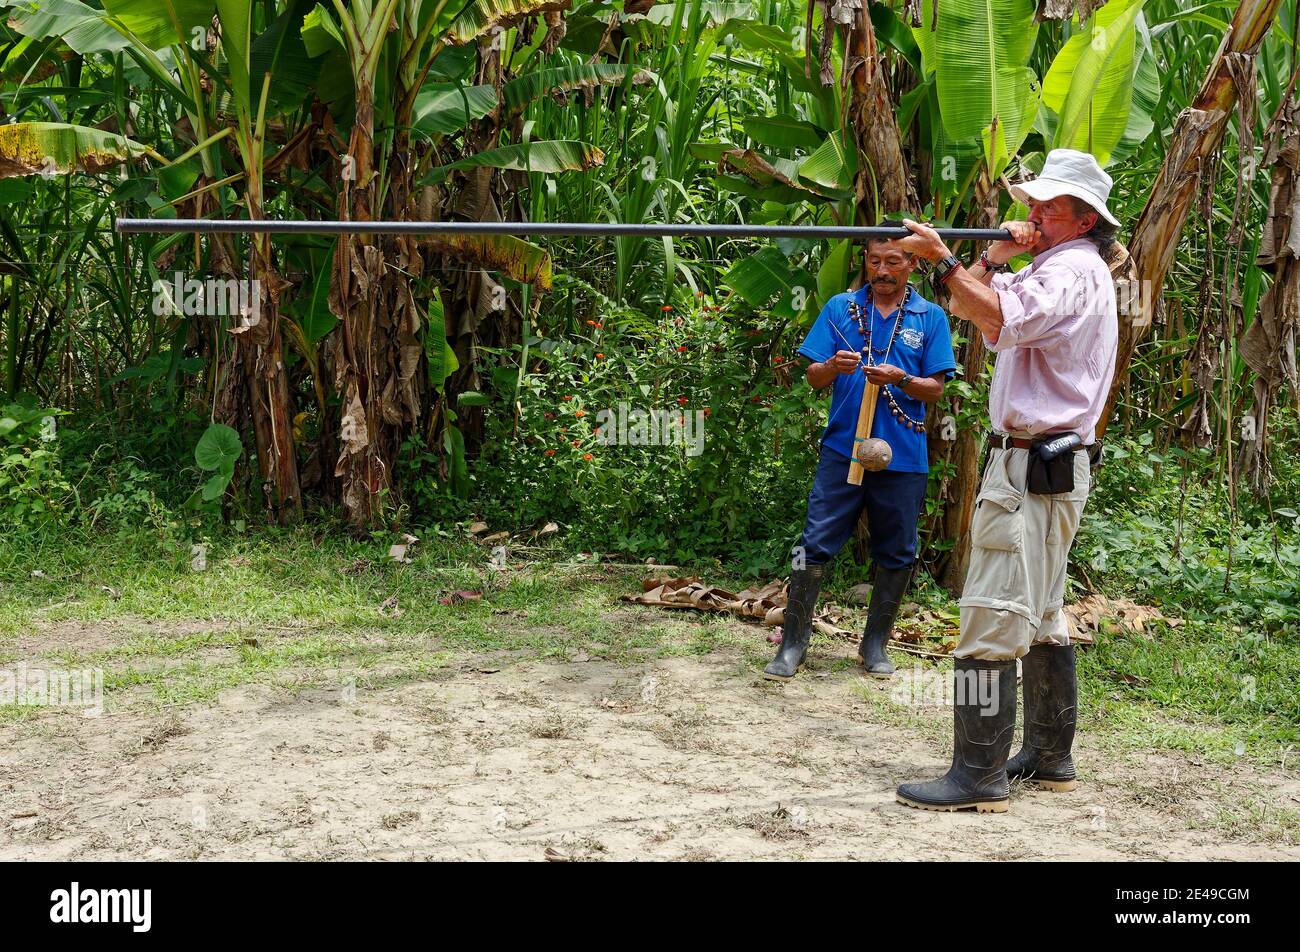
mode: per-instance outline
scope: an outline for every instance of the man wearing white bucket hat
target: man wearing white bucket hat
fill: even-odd
[[[1114,371],[1118,330],[1115,287],[1102,253],[1114,242],[1118,222],[1107,207],[1112,181],[1090,154],[1060,148],[1049,153],[1038,179],[1010,186],[1012,196],[1029,207],[1028,220],[1003,223],[1015,240],[993,242],[969,270],[961,265],[932,228],[907,220],[913,234],[897,244],[933,262],[950,295],[950,313],[973,323],[997,358],[989,398],[989,448],[972,522],[970,563],[961,601],[961,637],[955,656],[955,730],[952,768],[939,780],[900,785],[896,797],[905,804],[925,809],[1005,812],[1011,778],[1051,790],[1071,790],[1077,785],[1071,753],[1077,709],[1074,655],[1062,611],[1068,555],[1089,493],[1091,465],[1100,458],[1095,436]],[[1008,761],[1015,723],[1017,659],[1023,659],[1025,711],[1022,751]],[[1025,252],[1033,256],[1029,266],[1010,274],[1007,262]]]

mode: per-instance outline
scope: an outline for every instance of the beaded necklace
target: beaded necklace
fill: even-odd
[[[849,306],[850,314],[856,321],[864,342],[863,352],[867,368],[886,363],[888,357],[901,325],[906,306],[915,290],[909,284],[903,300],[897,308],[897,316],[887,344],[883,350],[877,349],[872,345],[871,323],[869,319],[870,312],[850,298]],[[902,410],[891,391],[892,385],[885,385],[882,389],[890,406],[892,414],[904,427],[924,435],[925,429],[923,421],[915,420]],[[874,310],[873,290],[869,284],[867,290],[868,303]],[[879,363],[874,359],[877,354],[880,358]]]

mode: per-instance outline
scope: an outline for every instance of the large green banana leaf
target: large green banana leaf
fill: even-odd
[[[505,273],[518,282],[530,284],[540,290],[550,290],[553,282],[553,266],[549,252],[537,245],[510,235],[461,234],[432,236],[424,240],[436,251],[479,268]]]
[[[948,135],[958,142],[974,141],[982,144],[985,163],[991,175],[999,175],[1031,129],[1041,100],[1035,72],[1027,66],[1038,32],[1035,0],[942,0],[935,12],[935,0],[922,0],[921,25],[913,29],[921,53],[924,73],[934,73],[943,125]]]
[[[444,11],[443,16],[449,12],[455,16],[446,31],[447,40],[455,44],[468,43],[489,30],[500,21],[511,20],[546,7],[555,8],[555,0],[471,0],[461,9],[461,3],[448,4]]]
[[[229,71],[231,88],[239,111],[250,118],[255,110],[253,96],[260,97],[262,77],[258,77],[256,91],[251,90],[250,59],[252,32],[253,0],[215,0],[221,26],[221,41]]]
[[[0,0],[0,10],[6,10],[10,26],[21,35],[38,39],[60,37],[76,53],[117,52],[131,45],[126,36],[106,21],[104,12],[74,0],[44,0],[38,6],[29,0]]]
[[[503,88],[503,98],[507,107],[514,109],[545,95],[551,93],[595,86],[622,83],[629,67],[625,64],[588,64],[576,62],[557,67],[530,72],[506,83]]]
[[[499,104],[496,87],[489,85],[466,86],[459,84],[447,84],[431,83],[423,86],[417,94],[412,119],[413,128],[429,136],[450,134],[489,114]]]
[[[751,116],[744,119],[743,124],[746,135],[762,145],[786,151],[797,150],[810,153],[815,151],[821,146],[824,134],[814,124],[789,116]]]
[[[121,136],[93,128],[65,123],[29,122],[0,124],[0,178],[37,174],[66,174],[72,172],[97,173],[133,158],[145,155],[161,160],[161,156],[149,147]]]
[[[788,292],[792,289],[795,278],[786,258],[777,248],[769,246],[760,249],[754,254],[738,259],[723,277],[723,282],[734,290],[736,294],[756,309],[764,309],[775,295]]]
[[[604,163],[604,154],[599,148],[584,142],[573,140],[546,140],[512,145],[488,150],[442,166],[431,169],[424,183],[439,181],[453,170],[478,167],[486,167],[548,173],[586,169]]]
[[[202,48],[202,42],[211,23],[215,7],[214,0],[102,0],[105,11],[148,48],[156,50],[179,43],[199,42],[197,48]]]
[[[1129,118],[1136,62],[1136,23],[1146,0],[1111,0],[1074,33],[1057,54],[1043,82],[1043,103],[1057,114],[1058,121],[1052,146],[1077,149],[1093,153],[1104,166],[1124,134]]]

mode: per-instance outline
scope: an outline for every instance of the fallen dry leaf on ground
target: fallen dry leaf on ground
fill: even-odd
[[[1162,624],[1177,628],[1183,624],[1183,619],[1164,615],[1158,607],[1141,605],[1127,599],[1110,599],[1098,593],[1093,593],[1066,607],[1065,611],[1072,641],[1084,644],[1093,644],[1096,633],[1103,632],[1104,623],[1110,622],[1120,635],[1130,631],[1148,640],[1153,638],[1152,626]]]
[[[439,599],[439,604],[448,605],[460,604],[471,601],[481,601],[483,593],[464,590],[451,593],[449,595]]]

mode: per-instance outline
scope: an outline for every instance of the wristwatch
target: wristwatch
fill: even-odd
[[[935,265],[935,279],[941,283],[945,282],[960,264],[960,261],[953,255],[949,255],[941,260]]]
[[[1003,273],[1011,271],[1009,263],[995,264],[990,260],[987,248],[980,254],[979,263],[987,273]]]
[[[904,373],[903,377],[899,380],[895,386],[901,390],[905,390],[906,386],[911,383],[914,379],[912,375]]]

